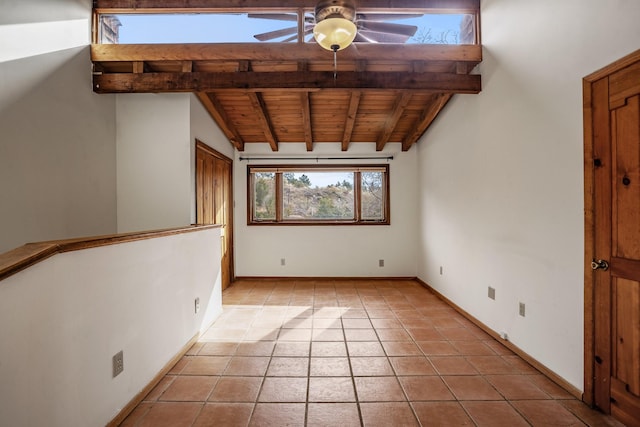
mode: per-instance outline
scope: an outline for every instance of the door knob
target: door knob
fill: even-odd
[[[594,270],[596,270],[601,269],[605,271],[608,270],[609,266],[608,262],[604,260],[593,260],[591,264],[591,268]]]

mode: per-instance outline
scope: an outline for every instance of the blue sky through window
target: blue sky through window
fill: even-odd
[[[211,13],[189,14],[123,14],[115,15],[121,22],[119,42],[123,44],[166,43],[239,43],[258,42],[253,35],[297,26],[296,21],[251,18],[245,13]],[[384,21],[417,26],[419,31],[406,43],[457,44],[463,14],[426,14],[418,18],[402,19],[394,21]],[[291,36],[287,35],[271,41],[280,42]]]

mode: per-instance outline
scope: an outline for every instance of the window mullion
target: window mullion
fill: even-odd
[[[355,222],[358,223],[361,221],[361,172],[357,170],[354,174],[354,201],[355,205],[354,209],[355,215]]]
[[[283,216],[283,181],[282,172],[277,172],[275,178],[276,176],[276,222],[282,222]]]

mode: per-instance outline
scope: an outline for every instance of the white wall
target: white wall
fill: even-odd
[[[417,163],[414,149],[403,153],[399,144],[388,144],[383,152],[375,153],[375,144],[352,144],[347,153],[340,151],[340,144],[315,144],[313,153],[307,152],[304,144],[280,144],[280,151],[274,153],[270,151],[268,144],[247,144],[245,152],[237,152],[234,171],[236,271],[236,276],[292,276],[321,277],[401,277],[415,276],[417,235],[415,229],[417,208],[416,195],[416,173]],[[390,169],[391,225],[385,226],[247,226],[247,161],[240,161],[239,157],[262,157],[277,156],[310,157],[310,161],[296,161],[295,164],[316,164],[315,156],[339,157],[376,156],[385,157],[391,155],[395,158],[389,162]],[[386,163],[386,160],[357,160],[333,161],[319,160],[321,164],[358,163]],[[250,161],[251,164],[263,164],[294,163],[285,161]],[[385,259],[385,267],[378,267],[378,259]],[[286,265],[281,267],[280,259],[285,257]]]
[[[191,158],[192,142],[190,138],[190,94],[122,94],[117,96],[116,106],[117,148],[117,216],[118,232],[136,231],[184,226],[191,223]]]
[[[481,94],[455,97],[418,145],[420,216],[420,250],[418,276],[494,330],[507,333],[512,342],[581,390],[583,383],[583,197],[582,77],[640,47],[640,3],[634,0],[599,1],[569,0],[565,1],[485,0],[482,4],[482,36],[484,58],[479,68],[484,83]],[[487,286],[496,288],[496,301],[487,298]],[[518,315],[518,302],[526,303],[526,318]]]
[[[115,96],[97,95],[91,90],[91,66],[89,53],[91,2],[74,0],[40,1],[0,0],[0,162],[0,253],[29,242],[80,236],[114,233],[116,229],[115,124]]]
[[[170,361],[193,336],[208,326],[221,312],[220,264],[211,260],[220,259],[219,228],[195,232],[59,254],[2,281],[0,287],[0,426],[105,426]],[[112,356],[121,350],[124,355],[124,372],[112,379]],[[196,315],[193,300],[200,297],[201,310]]]

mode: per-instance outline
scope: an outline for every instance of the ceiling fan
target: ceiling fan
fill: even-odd
[[[421,14],[373,13],[357,13],[354,3],[350,0],[320,0],[316,6],[314,16],[305,14],[303,32],[305,37],[313,32],[316,42],[326,49],[336,51],[345,48],[353,41],[358,42],[381,43],[404,43],[417,32],[417,26],[385,21],[395,21],[403,19],[416,18],[422,16]],[[268,41],[282,37],[291,36],[281,41],[288,42],[298,38],[298,25],[253,35],[258,41]],[[248,18],[272,19],[277,20],[298,22],[297,14],[279,13],[281,14],[248,14]]]

